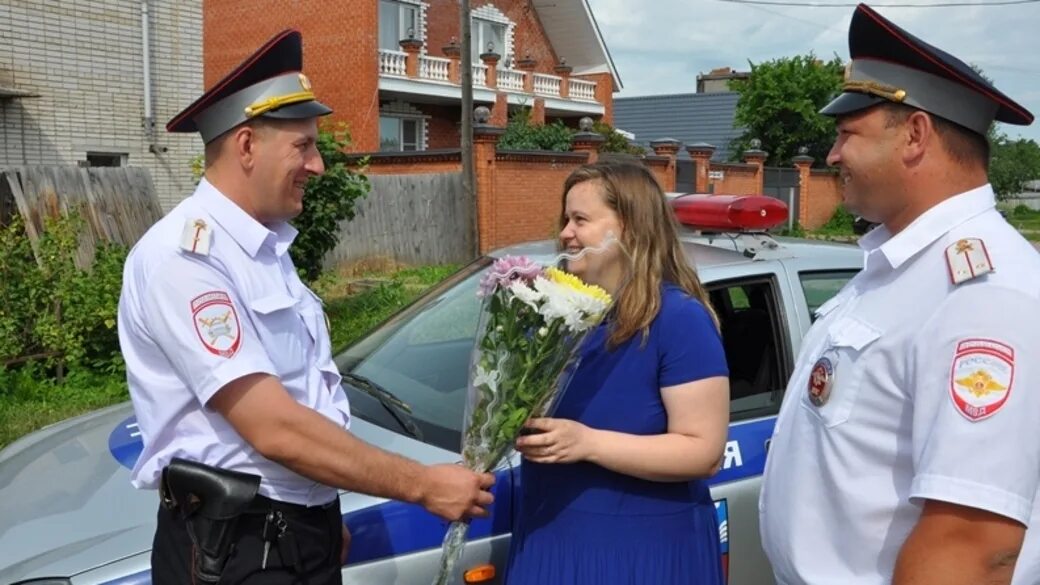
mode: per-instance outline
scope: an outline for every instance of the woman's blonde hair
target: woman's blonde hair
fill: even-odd
[[[718,319],[696,272],[688,263],[678,237],[678,227],[675,217],[657,180],[645,166],[636,162],[604,161],[581,166],[571,173],[564,183],[562,209],[566,209],[566,195],[575,185],[594,180],[601,188],[604,201],[618,216],[623,226],[620,247],[628,262],[621,286],[617,292],[613,313],[614,323],[608,342],[608,347],[616,347],[641,331],[644,343],[649,331],[649,326],[660,310],[662,281],[672,282],[702,303],[718,328]],[[567,225],[566,215],[561,213],[560,230]]]

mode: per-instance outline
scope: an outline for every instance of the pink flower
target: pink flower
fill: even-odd
[[[523,280],[530,283],[538,276],[544,276],[543,268],[525,256],[505,256],[495,262],[481,280],[477,296],[482,298],[491,294],[499,287],[505,287],[517,280]]]

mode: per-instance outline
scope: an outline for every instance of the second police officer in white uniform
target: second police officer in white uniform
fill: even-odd
[[[118,320],[121,347],[126,360],[130,391],[144,446],[130,478],[137,488],[161,490],[152,557],[152,583],[311,583],[339,583],[347,535],[339,512],[337,488],[419,503],[437,515],[453,520],[485,515],[493,477],[453,465],[425,466],[364,443],[349,434],[350,411],[331,352],[321,301],[300,281],[288,252],[297,231],[286,222],[302,212],[304,184],[325,169],[316,147],[317,119],[332,111],[317,100],[302,68],[302,35],[290,30],[275,36],[167,125],[169,132],[199,132],[206,146],[206,171],[195,192],[154,225],[136,244],[126,263]]]
[[[1040,584],[1040,423],[1040,255],[999,213],[986,175],[988,156],[986,134],[993,120],[1028,125],[1034,117],[962,62],[912,36],[862,4],[854,13],[849,34],[851,61],[841,94],[821,112],[838,118],[838,137],[827,161],[841,170],[847,208],[881,225],[861,239],[865,268],[817,312],[817,321],[806,336],[771,441],[760,501],[761,536],[780,585],[980,584],[1003,583]]]

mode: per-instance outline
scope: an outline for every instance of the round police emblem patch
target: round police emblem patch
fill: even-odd
[[[827,401],[829,397],[833,383],[834,373],[833,364],[829,358],[825,357],[821,357],[813,367],[809,377],[808,388],[808,396],[811,403],[818,407],[823,406]]]

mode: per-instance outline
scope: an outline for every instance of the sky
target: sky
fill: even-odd
[[[588,0],[624,86],[614,98],[696,92],[696,75],[724,66],[747,72],[750,62],[755,63],[812,52],[821,59],[848,58],[847,31],[854,8],[844,0],[808,0],[825,7],[764,6],[714,0]],[[1039,118],[1029,127],[999,124],[997,129],[1012,138],[1029,138],[1040,142],[1040,2],[1008,6],[984,5],[995,0],[959,0],[980,5],[924,8],[887,7],[883,4],[911,4],[919,6],[944,0],[882,0],[870,5],[884,16],[917,37],[967,62],[979,66],[996,87]]]

